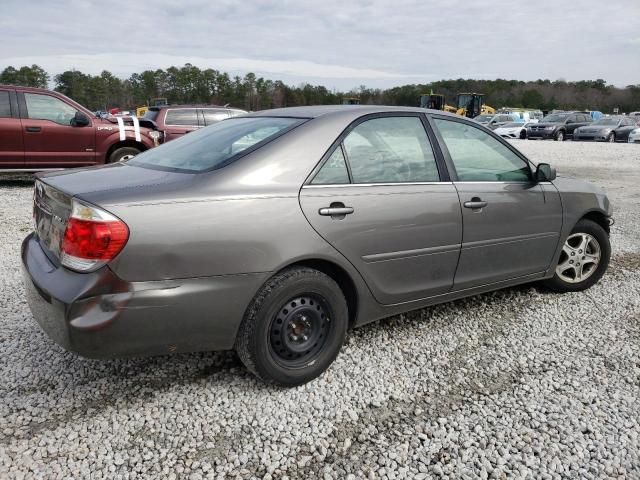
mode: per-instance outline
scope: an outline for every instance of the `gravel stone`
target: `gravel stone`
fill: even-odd
[[[605,278],[587,292],[559,295],[528,285],[483,295],[390,318],[353,331],[332,368],[314,382],[291,390],[266,387],[245,371],[234,353],[203,353],[103,361],[83,359],[56,346],[34,322],[25,301],[20,270],[20,242],[31,230],[32,181],[16,178],[0,180],[0,478],[12,478],[234,479],[381,478],[640,478],[640,145],[514,141],[532,160],[549,162],[566,174],[590,180],[606,189],[613,203],[616,223],[612,228],[613,261]]]

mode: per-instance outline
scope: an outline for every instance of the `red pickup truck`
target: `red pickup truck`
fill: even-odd
[[[90,111],[58,92],[37,88],[0,85],[0,171],[40,171],[51,169],[93,165],[115,162],[129,158],[160,143],[162,136],[154,127],[153,122],[131,118],[99,118]]]

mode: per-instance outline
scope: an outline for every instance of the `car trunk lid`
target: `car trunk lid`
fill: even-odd
[[[34,230],[37,238],[45,253],[52,259],[58,260],[66,226],[72,207],[72,199],[71,195],[65,193],[39,180],[35,182],[33,212]]]
[[[42,176],[41,180],[54,188],[71,196],[76,197],[102,207],[107,207],[110,205],[161,200],[169,196],[173,198],[190,195],[190,186],[196,181],[197,175],[166,171],[127,165],[125,162],[98,167],[92,167],[49,173]]]

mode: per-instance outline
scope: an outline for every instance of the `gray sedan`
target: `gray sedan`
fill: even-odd
[[[510,144],[471,120],[441,112],[414,108],[347,106],[329,106],[271,110],[226,120],[142,154],[127,162],[42,175],[36,180],[34,196],[34,230],[22,244],[23,271],[29,306],[43,329],[61,346],[91,358],[235,349],[247,368],[265,381],[288,386],[303,384],[324,372],[338,354],[348,329],[399,313],[523,283],[540,281],[555,291],[578,291],[590,287],[604,275],[610,256],[609,231],[611,208],[606,195],[596,186],[574,179],[558,177],[548,163],[535,165]]]
[[[627,142],[630,133],[634,130],[638,128],[637,120],[633,117],[605,117],[589,125],[580,127],[574,131],[573,140],[585,140],[613,142],[620,141]]]

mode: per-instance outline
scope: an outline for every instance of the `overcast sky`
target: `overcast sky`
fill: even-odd
[[[640,0],[584,0],[569,2],[558,0],[393,0],[310,1],[224,0],[155,0],[151,2],[112,0],[2,0],[2,15],[0,19],[0,67],[39,64],[52,75],[72,68],[96,75],[105,69],[123,78],[132,73],[187,63],[241,75],[248,72],[293,84],[308,82],[345,90],[362,84],[372,87],[385,87],[450,78],[514,79],[533,80],[540,78],[575,80],[602,78],[615,85],[640,84]]]

